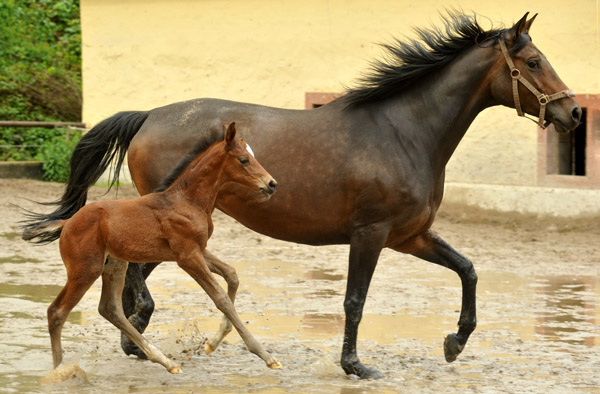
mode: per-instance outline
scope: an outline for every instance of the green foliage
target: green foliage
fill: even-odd
[[[1,0],[0,5],[0,43],[0,119],[13,120],[40,120],[79,121],[81,114],[81,40],[79,14],[79,2],[74,0]]]
[[[44,179],[48,181],[61,182],[67,182],[70,172],[70,158],[75,147],[81,138],[81,133],[71,131],[66,135],[56,136],[46,143],[40,154],[40,159],[44,161],[43,165]]]
[[[0,0],[0,85],[0,120],[81,121],[81,34],[79,14],[79,0]],[[0,128],[0,160],[42,160],[49,156],[53,162],[47,164],[48,177],[54,180],[61,179],[65,169],[58,169],[61,162],[58,158],[63,156],[67,147],[71,147],[75,138],[65,142],[65,129],[19,128]]]
[[[40,160],[40,153],[45,144],[56,137],[60,137],[64,138],[65,134],[65,129],[33,128],[10,128],[2,127],[0,130],[0,160],[5,161],[17,161]]]

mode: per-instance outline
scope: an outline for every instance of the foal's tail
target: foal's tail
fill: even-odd
[[[61,229],[50,231],[43,230],[56,225],[57,221],[66,220],[75,214],[86,202],[88,190],[110,166],[112,177],[109,183],[109,188],[118,183],[120,171],[131,141],[148,117],[148,111],[129,111],[118,113],[102,121],[85,134],[74,150],[70,162],[70,176],[64,193],[61,198],[54,202],[42,203],[44,205],[58,206],[55,210],[49,214],[27,213],[28,218],[23,223],[23,239],[41,244],[49,243],[59,238]]]

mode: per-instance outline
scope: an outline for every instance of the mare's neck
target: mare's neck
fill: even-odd
[[[393,119],[400,139],[405,138],[421,142],[424,153],[430,161],[433,172],[437,175],[443,174],[445,166],[474,119],[483,109],[497,104],[492,95],[489,75],[498,65],[498,55],[494,48],[485,48],[475,47],[466,51],[449,64],[424,81],[417,84],[395,99],[386,103],[386,116]],[[410,126],[406,127],[407,122]]]

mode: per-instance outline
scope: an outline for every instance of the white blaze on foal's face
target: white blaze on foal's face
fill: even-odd
[[[254,153],[252,149],[249,144],[246,144],[246,148],[248,152],[253,156],[251,157],[255,157]]]

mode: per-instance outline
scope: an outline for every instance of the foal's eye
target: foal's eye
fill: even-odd
[[[531,69],[539,69],[540,67],[539,61],[535,60],[530,60],[527,62],[527,66]]]
[[[243,165],[245,165],[249,164],[249,159],[247,158],[239,158],[239,162]]]

